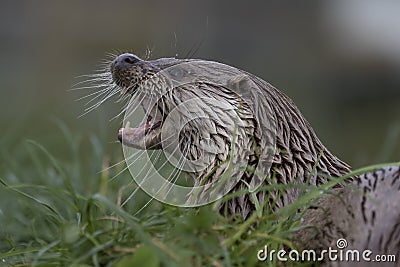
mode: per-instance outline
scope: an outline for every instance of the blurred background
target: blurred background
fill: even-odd
[[[122,155],[121,146],[115,142],[122,118],[110,121],[121,109],[121,103],[108,102],[93,112],[82,117],[85,101],[75,101],[89,92],[68,91],[80,75],[93,73],[108,53],[131,52],[143,57],[148,49],[152,51],[151,58],[168,57],[209,59],[229,64],[253,73],[271,83],[293,99],[327,147],[341,158],[355,167],[376,163],[400,160],[400,1],[326,1],[288,2],[200,1],[98,1],[2,1],[0,11],[0,137],[0,153],[11,160],[18,154],[13,164],[22,168],[32,163],[19,152],[27,139],[35,140],[60,159],[67,157],[68,144],[62,134],[59,122],[69,129],[72,136],[81,136],[83,145],[94,134],[107,144],[108,153]],[[8,163],[2,161],[0,165],[0,174],[7,173]],[[85,148],[79,148],[81,153],[85,153]]]

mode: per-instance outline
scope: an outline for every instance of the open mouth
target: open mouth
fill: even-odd
[[[162,125],[162,116],[156,113],[154,114],[149,114],[138,126],[134,127],[130,127],[130,123],[131,122],[127,121],[125,127],[121,128],[118,134],[118,138],[124,145],[140,149],[160,149],[160,136]]]

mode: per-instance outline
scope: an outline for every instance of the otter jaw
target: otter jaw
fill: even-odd
[[[163,117],[161,113],[158,109],[158,105],[154,105],[150,110],[149,106],[152,106],[143,98],[141,105],[144,111],[145,116],[141,123],[135,127],[130,127],[130,123],[128,119],[125,127],[120,129],[118,134],[118,138],[124,145],[135,148],[145,150],[157,149],[161,149],[161,133],[163,125]]]
[[[161,149],[161,144],[160,140],[161,132],[161,128],[162,122],[159,120],[153,120],[150,115],[148,118],[136,127],[132,128],[129,122],[127,122],[126,126],[120,129],[118,133],[118,138],[124,145],[142,150]]]

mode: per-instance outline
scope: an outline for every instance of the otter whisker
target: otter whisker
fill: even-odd
[[[74,78],[77,79],[85,78],[85,80],[80,81],[74,84],[73,83],[73,87],[78,85],[81,84],[87,83],[100,82],[106,80],[110,80],[109,78],[113,79],[112,78],[109,72],[102,70],[100,71],[99,69],[98,73],[94,73],[85,75],[81,75]]]
[[[132,98],[128,95],[123,94],[123,95],[120,94],[118,98],[115,102],[117,103],[121,102],[125,102],[126,100],[127,104],[129,104],[129,101],[130,103]],[[120,89],[121,91],[122,93],[122,89]]]
[[[111,57],[109,59],[105,59],[101,60],[99,64],[100,66],[101,67],[107,70],[108,70],[110,65],[115,57],[115,56]]]
[[[92,107],[96,108],[106,101],[111,97],[116,94],[119,93],[119,89],[118,91],[117,87],[113,87],[115,88],[108,88],[104,94],[106,95],[98,102],[92,106],[87,109],[91,109]],[[100,96],[96,96],[95,98],[97,98],[102,95],[98,95]],[[89,104],[91,102],[90,100]],[[87,110],[86,108],[85,110]]]
[[[129,160],[135,157],[138,158],[132,162],[128,165],[115,175],[108,180],[112,181],[121,174],[128,169],[129,169],[129,167],[135,163],[140,157],[139,155],[142,154],[146,153],[146,151],[137,151],[128,157],[124,160],[123,160],[118,164],[122,164],[123,162],[127,162],[127,160]]]
[[[145,61],[146,60],[150,59],[154,49],[154,46],[152,49],[148,46],[147,45],[144,57]]]
[[[182,155],[178,160],[178,167],[177,165],[171,174],[166,180],[170,180],[171,176],[174,176],[175,178],[176,179],[172,182],[175,183],[179,177],[180,174],[187,158],[188,153],[188,149],[189,145],[188,144],[184,150],[186,154],[181,153],[183,154]],[[170,191],[166,192],[169,193],[169,192]]]
[[[117,93],[119,92],[117,91],[112,91],[105,95],[100,101],[85,109],[85,112],[79,116],[78,116],[79,118],[84,116],[90,112],[96,109],[97,108],[111,97]]]
[[[141,105],[140,105],[146,97],[144,94],[139,101],[137,101],[134,99],[132,99],[136,101],[131,101],[126,105],[129,105],[129,103],[136,103],[139,105],[136,105],[133,109],[128,111],[129,110],[122,110],[127,113],[125,113],[125,117],[128,118],[132,116],[132,114],[134,114],[138,108],[141,108]],[[137,94],[133,97],[136,98],[140,97],[141,96]],[[152,103],[153,97],[150,98],[150,103]]]
[[[118,114],[111,118],[109,121],[112,121],[119,117],[123,114],[127,112],[129,105],[134,100],[135,100],[135,103],[141,103],[145,97],[146,96],[142,96],[142,98],[138,101],[134,99],[132,99],[126,102]],[[131,97],[128,95],[124,95],[117,100],[117,102],[122,102],[127,100],[127,99]],[[139,105],[137,106],[136,106],[134,110],[130,111],[130,113],[126,115],[125,116],[125,117],[129,117],[129,114],[131,114],[137,110],[138,107],[139,109]],[[137,98],[139,97],[136,93],[132,98]]]
[[[109,120],[110,122],[120,117],[126,110],[129,104],[130,103],[126,103],[121,109],[121,111],[116,115],[110,119]]]
[[[88,80],[74,84],[68,91],[84,90],[88,90],[93,89],[104,87],[110,87],[114,85],[111,81],[107,79],[103,79],[102,81],[95,80],[91,81],[88,81]]]
[[[175,172],[181,172],[186,159],[187,159],[188,150],[187,149],[183,150],[186,152],[182,153],[179,159],[178,160],[178,166],[175,166],[174,170],[172,172],[166,179],[166,180],[170,180],[170,179],[174,174],[175,178],[175,180],[173,180],[173,183],[175,183],[178,178],[176,174],[176,177],[174,173]],[[167,165],[168,163],[168,160],[159,167],[159,169],[161,169]],[[176,147],[172,153],[173,153],[179,149],[181,148],[177,147]],[[164,140],[167,141],[167,140],[168,139]],[[187,147],[189,146],[188,144]],[[184,154],[185,153],[187,154]]]
[[[125,163],[126,161],[127,160],[124,159],[120,160],[120,161],[113,164],[97,172],[97,174],[99,174],[110,170],[115,167],[116,167]],[[130,158],[135,156],[139,153],[134,153],[134,154],[129,156],[128,158]],[[111,143],[121,143],[118,141],[114,141]],[[110,178],[111,181],[114,177],[111,177],[113,178]],[[122,172],[126,170],[126,168],[122,171]],[[122,173],[118,173],[120,174],[116,175],[117,176]]]
[[[105,54],[108,58],[109,56],[110,61],[111,61],[117,56],[118,56],[119,53],[120,55],[120,51],[116,51],[112,52],[106,52]]]
[[[75,79],[87,78],[91,78],[89,80],[93,79],[94,78],[110,77],[111,75],[108,70],[100,69],[101,70],[96,70],[92,71],[95,73],[80,75],[76,76]],[[81,81],[83,82],[87,81],[86,79],[85,81]]]
[[[146,208],[154,199],[154,197],[151,197],[149,201],[145,202],[147,203],[145,204],[137,211],[132,215],[135,216],[136,216]],[[138,187],[132,195],[132,196],[129,197],[132,198],[137,191],[138,191],[139,187]]]
[[[92,96],[96,96],[97,94],[97,97],[103,95],[104,93],[109,91],[109,88],[104,88],[104,89],[88,94],[77,99],[74,101],[79,101],[87,98]],[[85,105],[86,105],[91,102],[86,102],[88,103],[85,103]],[[96,98],[94,98],[93,97],[91,101],[92,101]]]
[[[125,200],[121,206],[124,206],[136,193],[140,187],[138,187],[134,192],[130,194],[128,198]],[[148,173],[152,170],[148,169],[150,170],[143,176],[139,174],[142,172],[146,165],[142,167],[142,169],[137,173],[142,177],[146,177],[143,179],[149,179]],[[134,214],[135,215],[136,215],[141,212],[144,208],[148,206],[148,205],[153,199],[152,197],[141,209]],[[156,157],[156,161],[161,155],[161,152],[163,151],[157,151]],[[168,164],[168,161],[166,161],[158,168],[161,169]],[[158,189],[157,193],[164,189],[164,186],[162,186],[162,187]],[[174,183],[175,183],[178,178],[177,176],[174,181],[171,182]],[[129,168],[133,163],[126,167]],[[166,179],[169,180],[170,176]],[[152,164],[151,162],[148,164]],[[168,193],[170,190],[169,188]],[[183,156],[186,157],[186,156],[187,155]],[[136,161],[135,159],[134,163]],[[180,148],[175,148],[178,149]]]
[[[129,104],[130,103],[125,103],[127,104],[124,104],[120,111],[121,112],[117,112],[119,113],[113,117],[109,120],[110,122],[118,118],[123,115],[126,110],[126,109]]]
[[[130,194],[124,201],[121,205],[122,208],[134,195],[135,195],[138,190],[136,190]],[[150,176],[148,175],[151,171],[151,169],[150,167],[145,175],[141,175],[141,177],[144,177],[143,182],[147,179],[150,179]],[[148,163],[142,167],[138,173],[138,175],[140,175],[147,165]],[[158,156],[161,152],[162,151],[157,151]],[[138,185],[138,188],[140,188],[140,182]],[[150,164],[152,164],[151,162]],[[130,165],[132,165],[131,163]]]
[[[117,92],[113,92],[115,91],[111,88],[106,88],[104,89],[99,91],[99,94],[94,97],[86,103],[85,102],[85,106],[86,106],[91,103],[95,100],[102,97],[103,96],[105,96],[105,99],[101,100],[99,103],[100,106],[103,102],[107,101],[108,98],[113,96],[115,93],[119,93]]]
[[[135,162],[141,158],[140,154],[148,153],[144,150],[138,150],[130,155],[120,162],[119,161],[118,165],[124,163],[122,162],[126,162],[127,164],[127,166],[121,170],[121,171],[111,178],[110,177],[110,181],[111,181],[121,174],[123,172],[126,170],[135,163],[137,163]],[[144,165],[141,170],[137,173],[141,173],[145,166],[147,165]],[[131,162],[129,162],[130,159],[133,159],[131,158],[135,158],[135,160]],[[158,151],[156,151],[160,154],[162,152]],[[128,165],[128,161],[129,163]]]
[[[182,171],[182,167],[184,163],[183,160],[181,163],[181,159],[184,158],[186,158],[187,154],[183,155],[183,153],[178,162],[180,162],[180,163],[177,168],[175,168],[171,175],[165,179],[169,181],[171,178],[172,174],[174,174],[175,179],[170,183],[176,183],[176,182],[179,177],[179,175]],[[154,197],[153,197],[143,205],[134,215],[135,216],[145,209],[154,199]],[[162,190],[163,190],[166,184],[165,184],[156,192],[158,193]],[[172,188],[171,186],[166,193],[167,194],[169,194],[171,192]],[[138,191],[139,187],[138,187],[132,195],[131,197]],[[167,163],[165,163],[159,168],[161,168]],[[177,172],[176,175],[174,173],[175,171]],[[186,149],[185,149],[186,151],[188,150]],[[188,153],[187,151],[186,153]]]
[[[85,86],[77,87],[69,89],[68,90],[70,91],[83,90],[96,89],[104,87],[112,87],[113,85],[113,83],[107,80],[104,80],[108,82],[99,83],[101,84],[96,84]]]
[[[109,85],[103,84],[101,85],[89,86],[74,88],[68,89],[68,91],[75,91],[84,90],[99,89],[104,88],[102,89],[106,89],[111,86]]]

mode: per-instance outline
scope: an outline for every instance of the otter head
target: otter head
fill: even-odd
[[[145,95],[149,95],[152,93],[145,90],[138,91],[140,86],[147,80],[160,70],[159,68],[147,61],[141,59],[135,55],[127,53],[125,53],[116,57],[112,62],[110,66],[110,71],[112,76],[113,82],[121,88],[121,95],[141,95],[143,100],[142,106],[145,110],[147,117],[138,126],[131,128],[128,123],[125,128],[121,128],[118,134],[118,138],[123,144],[140,149],[160,149],[160,131],[162,123],[162,115],[159,110],[155,109],[157,107],[153,107],[153,110],[147,110],[151,107],[146,106]]]

